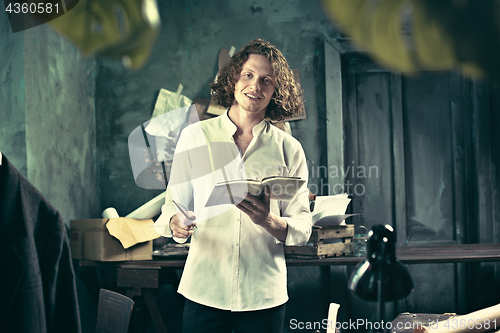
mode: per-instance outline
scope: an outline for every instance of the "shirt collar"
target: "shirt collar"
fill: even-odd
[[[260,133],[266,129],[268,125],[268,120],[267,122],[264,118],[261,122],[253,127],[252,132],[254,136]]]
[[[222,115],[221,116],[221,121],[223,130],[228,131],[226,132],[232,136],[235,133],[237,129],[236,125],[232,122],[228,115],[228,113],[229,109]]]
[[[229,117],[228,114],[229,108],[222,116],[222,121],[221,119],[223,129],[229,134],[232,136],[236,132],[237,128],[236,126]],[[254,136],[260,133],[266,129],[269,124],[267,120],[263,119],[261,122],[253,127],[252,132]]]

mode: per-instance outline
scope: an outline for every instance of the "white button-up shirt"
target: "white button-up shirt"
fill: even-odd
[[[299,142],[291,136],[273,126],[264,120],[253,128],[253,138],[243,156],[232,138],[237,128],[226,113],[221,116],[188,126],[182,132],[177,145],[165,202],[160,216],[155,223],[155,229],[164,236],[172,237],[169,226],[170,218],[178,212],[171,199],[185,209],[194,211],[197,225],[192,236],[189,252],[179,286],[178,292],[193,301],[208,306],[231,311],[247,311],[265,309],[280,305],[288,301],[286,270],[283,244],[261,227],[257,225],[244,213],[233,205],[205,206],[213,188],[218,182],[240,179],[260,179],[270,176],[286,176],[299,177],[307,181],[291,201],[281,201],[271,200],[270,210],[288,223],[286,245],[299,245],[307,242],[311,233],[311,214],[309,208],[307,183],[308,173],[304,151]],[[187,240],[173,238],[180,243]]]

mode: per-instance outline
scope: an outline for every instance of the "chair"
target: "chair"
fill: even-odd
[[[128,331],[130,321],[134,304],[134,301],[128,297],[118,293],[104,289],[101,289],[99,295],[98,311],[97,318],[96,333],[127,333]]]

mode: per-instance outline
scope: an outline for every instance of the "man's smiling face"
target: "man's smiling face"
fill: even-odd
[[[244,110],[250,112],[256,112],[263,111],[264,115],[267,107],[272,97],[275,90],[275,81],[274,72],[271,63],[263,55],[250,54],[248,59],[242,67],[239,79],[235,86],[235,90],[234,94],[235,98],[234,103]]]

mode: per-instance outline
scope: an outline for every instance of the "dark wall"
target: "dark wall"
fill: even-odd
[[[324,90],[316,88],[324,85],[324,74],[318,59],[322,46],[322,40],[326,37],[334,37],[338,34],[325,16],[318,2],[301,0],[269,2],[265,1],[251,2],[220,0],[216,1],[159,1],[162,24],[161,33],[155,45],[151,58],[145,67],[137,71],[126,71],[120,63],[97,60],[96,95],[97,143],[99,160],[98,167],[100,176],[101,210],[111,206],[115,207],[120,214],[126,215],[159,193],[151,190],[143,190],[135,185],[128,155],[127,138],[132,130],[151,117],[158,93],[161,88],[176,92],[179,84],[184,86],[182,94],[190,98],[210,98],[209,84],[214,78],[217,72],[218,57],[220,48],[230,49],[233,45],[237,50],[253,39],[262,38],[276,45],[283,52],[292,69],[299,69],[302,85],[305,91],[307,119],[291,122],[292,134],[302,143],[308,160],[319,166],[324,140],[324,119],[320,119],[325,107]],[[311,182],[318,182],[319,178],[312,178]]]
[[[6,12],[0,14],[0,149],[14,165],[46,198],[55,207],[60,211],[66,223],[71,219],[95,216],[97,212],[98,193],[95,158],[95,138],[94,95],[95,90],[94,61],[85,59],[76,48],[46,27],[41,26],[13,34],[8,23]]]
[[[24,60],[23,54],[24,48],[24,33],[13,34],[11,30],[7,16],[2,12],[0,16],[0,82],[1,86],[0,93],[0,148],[3,154],[7,155],[10,160],[25,177],[27,174],[26,142],[25,115]]]
[[[376,224],[389,223],[395,228],[399,246],[419,246],[443,244],[487,243],[498,242],[496,217],[499,207],[497,196],[499,185],[495,173],[498,157],[495,148],[498,144],[497,123],[497,90],[487,81],[467,79],[452,71],[415,73],[404,75],[393,73],[375,64],[366,56],[343,45],[337,41],[336,45],[343,54],[342,70],[345,81],[342,87],[345,97],[346,165],[358,170],[376,167],[376,173],[348,173],[347,180],[351,182],[352,211],[361,214],[351,219],[354,224],[370,227]],[[500,295],[495,283],[500,265],[483,263],[479,264],[452,264],[408,265],[415,285],[414,292],[397,307],[396,311],[443,313],[447,312],[466,313],[498,303]],[[367,318],[374,312],[354,297],[350,303],[350,317]]]

